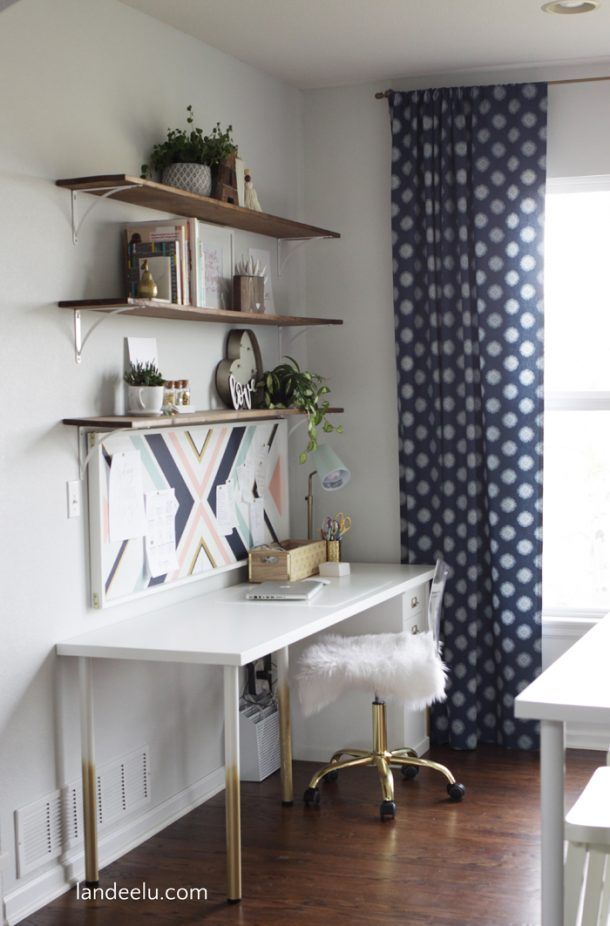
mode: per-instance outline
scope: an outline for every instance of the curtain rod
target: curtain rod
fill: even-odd
[[[546,81],[547,85],[561,85],[606,81],[610,80],[610,76],[603,76],[601,77],[577,78],[552,80]],[[375,99],[383,99],[388,98],[391,94],[395,92],[393,89],[388,89],[384,91],[375,93]]]

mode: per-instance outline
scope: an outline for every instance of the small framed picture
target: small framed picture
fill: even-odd
[[[208,225],[197,221],[197,258],[201,274],[201,286],[200,299],[198,303],[208,308],[223,309],[231,309],[231,300],[233,265],[233,233],[229,229]]]

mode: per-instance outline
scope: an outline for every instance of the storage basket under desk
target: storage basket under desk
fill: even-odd
[[[240,779],[247,781],[261,781],[279,769],[281,761],[280,746],[279,712],[277,703],[274,699],[265,706],[242,699],[240,703],[239,717],[240,735]]]

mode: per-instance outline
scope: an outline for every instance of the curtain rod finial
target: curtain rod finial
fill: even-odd
[[[375,93],[375,99],[384,99],[389,97],[389,96],[394,92],[390,89],[387,90],[378,92]]]

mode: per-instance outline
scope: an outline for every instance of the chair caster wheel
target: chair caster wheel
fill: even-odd
[[[457,802],[461,801],[464,795],[466,790],[464,785],[460,783],[455,782],[447,785],[447,792],[449,796],[452,801]]]
[[[396,815],[396,803],[393,801],[388,801],[384,800],[380,806],[380,816],[382,821],[385,821],[387,819],[394,819]]]
[[[411,780],[415,778],[419,773],[419,766],[413,765],[403,765],[400,767],[401,775],[404,780]]]
[[[320,793],[318,788],[314,788],[308,787],[304,793],[303,799],[306,806],[315,806],[319,805],[320,801]]]
[[[333,782],[337,780],[339,776],[339,770],[331,770],[324,775],[323,780],[325,782]]]

